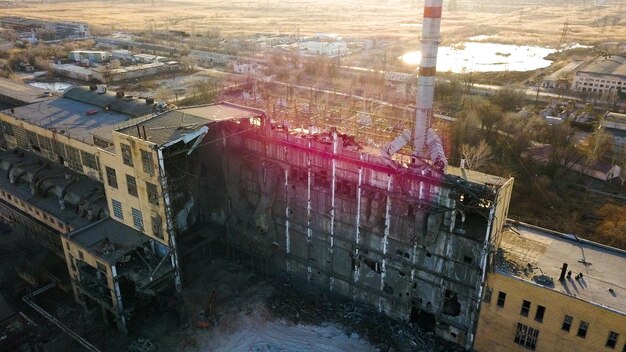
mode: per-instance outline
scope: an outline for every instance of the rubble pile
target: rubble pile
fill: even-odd
[[[295,324],[314,325],[322,325],[326,323],[336,324],[345,328],[346,333],[357,333],[365,338],[380,351],[427,351],[431,352],[442,351],[464,351],[461,347],[442,340],[430,332],[424,332],[415,324],[396,321],[362,304],[335,297],[313,289],[307,290],[291,287],[290,283],[285,283],[282,288],[277,288],[274,294],[266,300],[267,308],[273,315],[287,320]]]

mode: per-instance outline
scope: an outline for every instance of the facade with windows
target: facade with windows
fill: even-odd
[[[488,275],[479,318],[475,351],[626,351],[626,290],[623,284],[623,274],[626,270],[626,252],[613,248],[528,226],[520,225],[503,232],[499,255],[493,261],[493,271]],[[564,262],[568,266],[563,269]]]
[[[99,306],[107,321],[115,322],[123,331],[135,308],[139,309],[142,304],[157,301],[173,290],[174,284],[173,275],[175,267],[169,259],[172,254],[163,226],[162,193],[158,182],[156,160],[151,149],[140,152],[135,141],[118,142],[113,131],[134,118],[152,114],[152,102],[126,99],[111,93],[100,94],[96,90],[85,87],[75,87],[56,98],[0,112],[0,169],[9,176],[0,181],[0,220],[21,231],[65,259],[76,301],[86,307]],[[137,300],[139,296],[153,299]],[[151,269],[145,274],[146,265]]]
[[[574,76],[572,86],[572,90],[604,97],[613,97],[618,98],[626,94],[626,56],[611,55],[606,57],[600,57],[582,67]]]

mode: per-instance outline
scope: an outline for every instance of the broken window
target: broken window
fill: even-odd
[[[125,144],[121,144],[120,143],[123,162],[124,164],[129,166],[133,166],[133,162],[131,149],[129,145]]]
[[[539,330],[525,325],[521,323],[518,323],[517,328],[517,332],[515,337],[514,342],[521,346],[525,347],[531,350],[535,350],[539,333]]]
[[[381,273],[381,264],[378,262],[369,258],[363,257],[362,260],[362,262],[368,266],[371,270],[377,272],[377,273]]]
[[[445,294],[443,308],[443,313],[447,315],[454,316],[458,316],[461,311],[461,305],[458,299],[456,292],[446,289]]]
[[[502,307],[504,307],[506,298],[506,293],[501,291],[499,291],[498,297],[497,306]]]
[[[122,206],[121,202],[120,202],[116,200],[112,199],[112,203],[113,213],[115,217],[121,220],[125,219],[124,218],[123,215]]]
[[[38,136],[39,138],[39,144],[41,148],[46,150],[48,151],[52,150],[52,142],[50,138],[43,136]]]
[[[143,169],[143,171],[151,175],[153,175],[154,170],[152,153],[148,151],[142,150],[141,151],[141,157]]]
[[[82,159],[82,164],[92,169],[97,170],[98,170],[98,167],[96,158],[93,154],[82,151],[80,151],[80,152]]]
[[[540,305],[538,305],[535,317],[535,320],[539,322],[543,322],[543,318],[545,313],[545,307]]]
[[[613,348],[616,346],[619,335],[618,333],[611,331],[610,330],[609,335],[606,343],[606,347]]]
[[[133,196],[138,197],[138,194],[136,181],[135,177],[128,175],[126,175],[127,190],[129,194]]]
[[[164,238],[163,233],[162,220],[160,216],[156,215],[155,215],[151,217],[152,231],[155,236],[162,239]]]
[[[83,252],[79,250],[78,253],[79,259],[84,260],[84,256]]]
[[[527,317],[529,314],[531,304],[532,303],[524,299],[521,310],[520,315],[525,316]]]
[[[487,303],[490,303],[491,301],[493,291],[494,290],[490,288],[486,288],[484,296],[483,301]]]
[[[29,146],[34,150],[39,152],[40,151],[38,139],[36,133],[30,131],[26,131],[26,135],[28,142]]]
[[[54,153],[56,153],[59,157],[63,158],[67,158],[66,157],[65,145],[62,143],[57,141],[53,141],[53,147]]]
[[[577,333],[577,337],[578,336],[582,338],[585,338],[588,330],[589,324],[589,323],[584,321],[580,321],[579,328]]]
[[[2,122],[2,131],[7,135],[13,136],[15,135],[13,127],[14,126],[9,123],[5,122]]]
[[[117,178],[115,169],[109,167],[105,167],[106,171],[107,181],[108,185],[113,188],[118,188]]]
[[[143,225],[143,220],[142,213],[140,210],[133,208],[131,208],[133,219],[133,225],[138,229],[143,230],[144,226]]]
[[[146,187],[148,196],[148,200],[150,203],[158,206],[159,204],[159,199],[158,195],[157,186],[151,183],[147,182],[146,183]]]
[[[562,330],[569,331],[570,331],[571,326],[573,321],[573,317],[568,315],[565,315],[564,322],[563,320]]]
[[[82,173],[82,166],[80,157],[79,150],[73,147],[69,146],[66,145],[67,162],[67,166],[73,169]]]

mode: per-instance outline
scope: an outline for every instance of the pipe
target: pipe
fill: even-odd
[[[75,182],[79,181],[79,177],[77,176],[72,176],[63,186],[60,195],[60,199],[64,199],[68,187]],[[45,197],[45,192],[44,195]]]
[[[42,166],[41,166],[32,174],[30,184],[31,182],[31,188],[32,190],[32,186],[36,181],[39,173],[45,169],[49,167],[49,164],[45,162],[44,162]]]
[[[416,156],[421,157],[426,157],[426,146],[428,129],[430,128],[433,111],[433,106],[435,83],[435,78],[438,47],[440,40],[440,29],[443,0],[425,0],[421,44],[421,60],[418,77],[418,84],[416,98],[416,111],[413,141],[413,151]]]
[[[100,199],[104,197],[105,193],[103,192],[92,198],[88,201],[87,207],[86,205],[87,213],[87,217],[89,221],[93,220],[94,214],[93,215],[94,209],[95,208],[97,208],[101,210],[101,207],[94,207],[93,204],[95,201]],[[96,216],[100,214],[98,213],[100,212],[96,213]]]
[[[36,296],[56,286],[57,282],[53,280],[53,282],[37,290],[22,297],[22,301],[29,305],[32,308],[66,333],[84,347],[88,350],[94,352],[100,352],[100,350],[85,339],[81,336],[72,330],[38,305],[32,300]]]
[[[82,195],[79,199],[77,203],[77,212],[79,212],[81,203],[88,197],[89,197],[95,192],[99,191],[99,189],[97,188],[93,188],[93,189],[86,193]],[[62,192],[60,196],[59,197],[59,202],[61,207],[61,211],[65,209],[65,193]]]
[[[36,194],[37,192],[42,186],[44,182],[50,179],[60,177],[66,177],[64,173],[57,173],[59,174],[48,175],[43,177],[35,182],[35,184],[31,183],[31,194]],[[44,197],[51,188],[55,186],[54,184],[51,185],[45,188],[41,196]]]
[[[13,165],[15,166],[11,168],[8,174],[9,180],[11,184],[16,184],[18,183],[20,178],[28,171],[24,169],[19,171],[16,171],[19,168],[34,165],[41,163],[40,159],[35,161],[28,161]]]

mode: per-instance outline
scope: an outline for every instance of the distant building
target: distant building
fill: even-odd
[[[70,78],[87,82],[92,79],[92,69],[86,68],[71,64],[50,64],[50,69],[54,72],[60,75],[65,76]]]
[[[514,225],[510,228],[502,233],[499,245],[501,255],[494,256],[483,292],[476,339],[474,349],[479,352],[502,351],[626,351],[626,289],[623,284],[623,277],[626,270],[626,251],[580,239],[573,235],[566,235],[522,224]]]
[[[83,50],[81,51],[72,51],[68,54],[68,58],[76,62],[85,62],[86,59],[90,63],[101,63],[106,61],[110,59],[111,55],[109,52],[103,51],[89,51]]]
[[[349,53],[349,50],[346,43],[342,41],[327,42],[319,41],[306,41],[299,44],[299,49],[304,52],[308,54],[318,55],[325,56],[334,57],[343,56]]]
[[[55,40],[87,38],[91,36],[90,28],[87,24],[78,22],[57,22],[11,16],[0,17],[0,26],[14,30],[18,32],[27,32],[44,31],[52,34]]]
[[[210,52],[194,50],[191,50],[188,55],[190,57],[195,59],[198,63],[203,64],[210,64],[208,65],[217,64],[227,64],[238,59],[238,57],[231,55],[219,53]]]
[[[133,55],[131,51],[123,49],[116,49],[118,50],[113,50],[111,51],[111,55],[112,59],[115,59],[129,61],[133,59]]]
[[[612,139],[612,152],[616,155],[626,155],[626,114],[622,114],[611,112],[607,112],[600,120],[600,125],[607,133],[611,135]]]
[[[144,53],[147,53],[155,55],[168,56],[168,57],[180,55],[180,50],[177,48],[148,43],[130,41],[126,40],[117,39],[100,37],[96,37],[95,40],[98,46],[102,46],[108,48],[115,49],[135,49]]]
[[[579,153],[575,151],[568,155],[557,161],[562,165],[572,170],[596,179],[603,181],[609,181],[622,177],[622,169],[617,165],[601,160],[589,160]],[[553,160],[554,147],[548,145],[541,145],[543,146],[530,147],[520,155],[525,158],[530,158],[540,163],[545,164]]]
[[[573,61],[568,64],[562,68],[551,74],[543,79],[542,84],[542,88],[557,89],[567,89],[571,86],[571,82],[576,71],[585,61]]]
[[[574,76],[572,86],[572,90],[581,92],[596,93],[600,95],[607,96],[613,94],[626,94],[626,56],[612,55],[600,57],[589,63],[581,67]]]
[[[159,62],[129,66],[117,69],[109,69],[103,66],[95,68],[91,71],[93,78],[103,83],[107,83],[149,76],[178,70],[180,66],[178,62],[173,61],[163,63]]]
[[[237,62],[233,63],[233,70],[235,73],[244,74],[254,75],[257,71],[257,66],[253,64]]]

